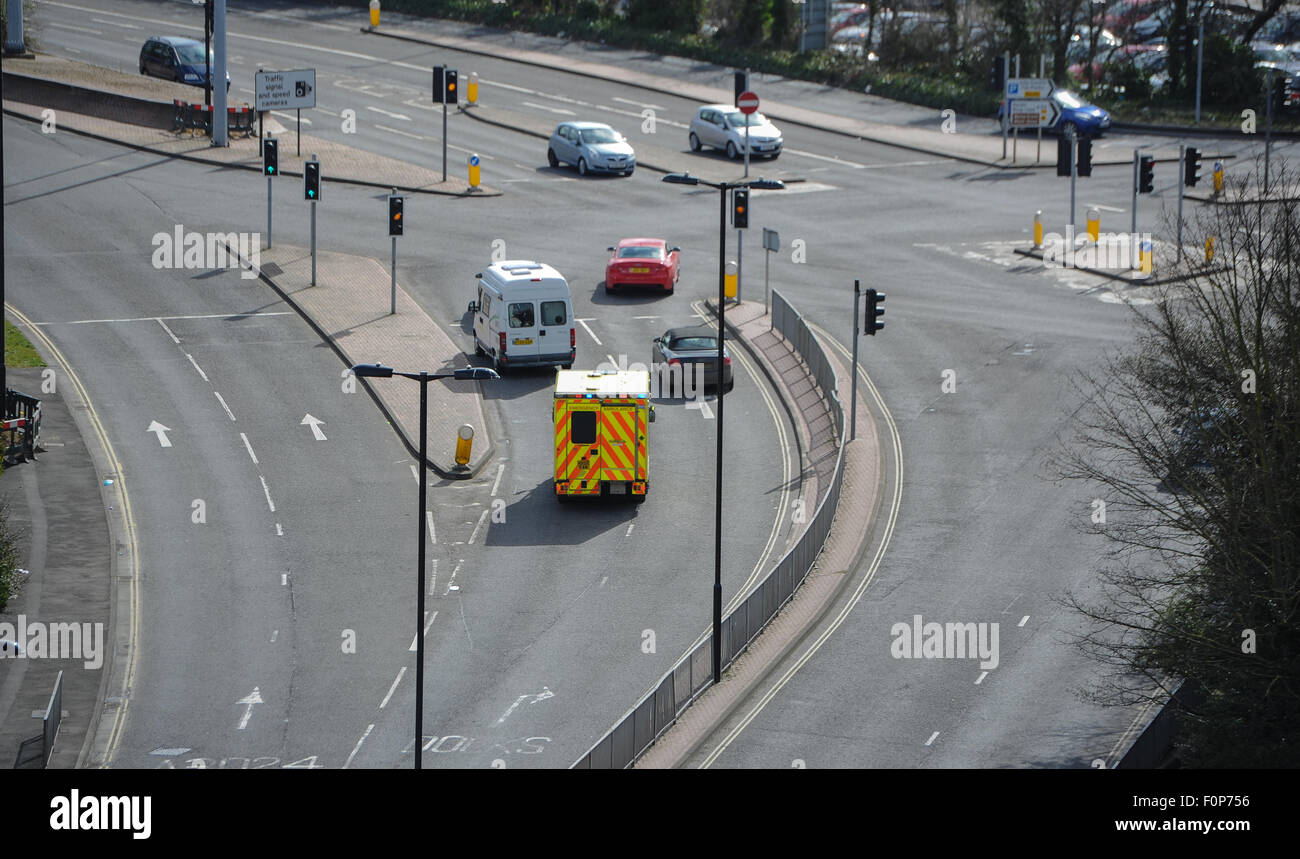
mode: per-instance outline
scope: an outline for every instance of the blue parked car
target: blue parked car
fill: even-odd
[[[139,59],[139,73],[201,87],[205,85],[207,72],[203,42],[183,37],[150,36],[142,47]],[[228,71],[226,77],[226,90],[230,88],[230,79]]]
[[[1048,129],[1067,136],[1073,133],[1084,134],[1095,137],[1101,136],[1111,125],[1111,119],[1107,111],[1083,101],[1068,90],[1056,90],[1051,97],[1060,108],[1060,116],[1055,125]],[[1005,101],[999,106],[998,117],[1001,121],[1007,106]]]

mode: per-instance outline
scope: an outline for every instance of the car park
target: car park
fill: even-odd
[[[743,155],[746,139],[746,125],[751,156],[763,156],[775,159],[780,155],[783,145],[783,138],[779,129],[758,112],[746,115],[734,106],[725,104],[700,106],[690,123],[688,139],[692,151],[699,152],[706,146],[725,151],[729,158],[735,159]]]
[[[651,238],[628,238],[607,249],[613,254],[607,263],[605,277],[605,290],[607,294],[628,286],[651,286],[660,288],[666,294],[672,294],[680,276],[680,247],[669,248],[664,240]]]
[[[703,365],[703,378],[705,387],[717,386],[719,378],[717,366],[718,344],[718,329],[708,326],[691,326],[671,329],[653,341],[651,366],[662,365],[680,365],[682,369],[682,379],[695,378],[695,365]],[[723,387],[729,391],[734,385],[730,354],[724,343],[723,349],[724,363],[721,376]],[[674,374],[670,372],[667,395],[672,396]]]
[[[204,88],[208,78],[208,66],[212,59],[211,51],[206,62],[203,42],[184,37],[149,36],[142,47],[139,58],[139,74],[162,78]],[[230,75],[226,73],[226,87],[228,92],[230,85]]]
[[[611,173],[629,176],[635,171],[636,161],[634,149],[620,133],[605,124],[593,122],[561,122],[549,139],[547,154],[548,164],[553,168],[566,164],[573,165],[582,176],[594,173]]]

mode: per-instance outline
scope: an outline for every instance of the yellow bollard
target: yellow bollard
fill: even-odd
[[[372,28],[376,28],[379,26],[380,16],[380,4],[379,0],[370,0],[369,7],[370,23]]]
[[[474,430],[471,425],[466,424],[459,427],[455,455],[455,461],[457,465],[462,467],[466,466],[470,458],[474,434]]]
[[[1086,232],[1094,243],[1098,242],[1099,238],[1099,210],[1095,208],[1091,208],[1087,211],[1086,220]]]
[[[467,98],[468,104],[473,105],[477,104],[478,86],[478,76],[476,72],[470,72],[467,90]]]
[[[1211,263],[1214,255],[1215,237],[1211,236],[1206,238],[1205,245],[1205,258],[1204,260],[1207,265]]]
[[[1148,241],[1143,241],[1140,246],[1139,263],[1139,271],[1144,274],[1151,274],[1153,267],[1153,249],[1152,242]]]
[[[1037,210],[1034,217],[1033,228],[1033,246],[1036,250],[1042,247],[1043,239],[1043,227],[1041,219],[1041,210]]]
[[[736,297],[738,289],[737,285],[738,281],[738,269],[736,261],[728,261],[725,268],[724,285],[724,293],[726,298],[733,299]]]
[[[471,189],[477,189],[480,183],[480,157],[476,154],[471,154],[468,158],[468,180]]]
[[[1214,162],[1213,177],[1213,182],[1214,192],[1216,195],[1222,193],[1224,184],[1224,175],[1223,166],[1221,161]]]

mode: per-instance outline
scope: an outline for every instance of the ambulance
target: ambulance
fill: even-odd
[[[650,404],[650,373],[644,370],[609,371],[557,370],[553,403],[553,419],[555,435],[555,492],[559,501],[564,502],[573,497],[629,497],[636,503],[644,502],[649,487],[648,424],[655,421],[654,407]]]

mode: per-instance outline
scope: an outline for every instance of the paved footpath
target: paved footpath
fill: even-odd
[[[41,391],[42,368],[7,370],[8,386],[41,399],[42,442],[46,450],[37,459],[6,467],[0,477],[0,496],[8,506],[10,528],[18,537],[19,565],[29,571],[0,619],[0,623],[17,625],[20,614],[26,619],[29,641],[32,623],[101,624],[99,664],[87,669],[85,659],[21,658],[0,661],[0,769],[13,767],[22,740],[41,734],[43,721],[33,716],[45,713],[59,671],[63,670],[62,722],[49,765],[52,769],[76,767],[102,688],[113,640],[109,629],[112,544],[105,512],[108,502],[101,494],[102,475],[97,472],[56,380],[56,393]]]

